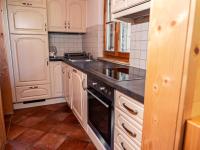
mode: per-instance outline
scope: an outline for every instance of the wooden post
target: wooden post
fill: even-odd
[[[150,19],[149,41],[148,50],[147,75],[145,91],[144,121],[143,138],[143,142],[142,146],[144,150],[165,150],[182,149],[182,138],[184,130],[185,120],[194,116],[200,115],[200,96],[199,92],[200,86],[199,82],[200,74],[200,58],[199,54],[200,38],[200,1],[196,0],[184,0],[180,1],[174,0],[154,0],[152,3]]]
[[[13,104],[12,95],[10,79],[8,66],[7,59],[7,54],[4,43],[5,43],[4,35],[3,24],[3,6],[5,3],[5,1],[1,0],[0,1],[0,83],[1,87],[2,95],[3,104],[4,114],[12,114],[13,112]]]
[[[1,91],[0,92],[0,150],[3,150],[5,148],[6,138],[5,128],[4,119],[3,111],[2,106]]]

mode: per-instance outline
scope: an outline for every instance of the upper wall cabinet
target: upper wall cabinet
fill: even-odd
[[[85,0],[67,0],[67,28],[68,32],[87,32],[85,31],[86,27],[86,5]]]
[[[48,31],[53,32],[67,32],[78,33],[82,33],[86,32],[86,1],[84,0],[48,0],[47,4],[48,14]]]
[[[46,11],[45,9],[37,8],[32,8],[17,6],[8,6],[9,23],[10,27],[10,32],[16,34],[47,34],[47,22]]]
[[[57,32],[62,32],[66,30],[66,13],[65,0],[49,0],[47,1],[48,17],[48,31]]]
[[[46,0],[7,0],[8,4],[11,5],[20,6],[31,7],[35,7],[46,8]]]
[[[124,21],[128,22],[132,22],[136,19],[143,17],[149,16],[150,2],[150,0],[112,0],[111,7],[112,11],[111,9],[112,15],[112,19],[115,19]]]

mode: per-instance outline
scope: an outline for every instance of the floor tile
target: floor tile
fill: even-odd
[[[11,141],[7,143],[5,147],[5,150],[29,150],[29,145],[25,143],[20,143],[16,141]]]
[[[88,142],[81,141],[77,140],[67,140],[57,149],[60,150],[86,150],[87,145],[88,147]]]
[[[53,111],[56,111],[65,107],[67,107],[67,104],[65,103],[61,103],[59,104],[54,104],[45,106],[43,107],[47,110]]]
[[[39,141],[35,143],[33,147],[37,149],[40,149],[53,150],[57,149],[65,140],[66,137],[65,136],[52,133],[48,133],[42,137]]]
[[[39,130],[31,129],[26,130],[23,134],[22,134],[15,139],[16,142],[17,140],[17,142],[31,145],[39,139],[40,139],[43,134],[44,136],[44,132]]]
[[[39,123],[45,119],[41,114],[41,117],[32,117],[32,116],[27,118],[23,120],[19,123],[17,124],[25,127],[31,127]]]
[[[10,128],[8,127],[6,127],[10,129],[9,130],[7,133],[7,136],[8,140],[14,140],[16,138],[26,130],[27,128],[20,126],[11,124]]]
[[[86,148],[86,150],[97,150],[93,143],[89,143]]]
[[[77,119],[74,114],[71,113],[69,116],[67,116],[63,122],[63,123],[68,124],[79,124],[78,120]]]

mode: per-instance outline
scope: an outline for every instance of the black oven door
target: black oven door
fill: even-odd
[[[91,88],[88,88],[88,123],[91,128],[103,144],[107,149],[110,149],[111,145],[111,134],[112,114],[112,105],[111,101],[98,92]]]

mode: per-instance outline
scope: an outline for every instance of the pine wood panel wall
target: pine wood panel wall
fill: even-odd
[[[199,89],[199,68],[199,43],[200,37],[199,30],[200,26],[198,18],[200,13],[200,9],[199,5],[200,1],[196,0],[184,0],[180,1],[172,0],[154,0],[152,2],[150,18],[150,25],[148,49],[146,84],[145,91],[144,121],[143,138],[143,143],[142,145],[144,150],[166,150],[181,149],[182,143],[182,136],[184,131],[185,117],[190,118],[192,113],[196,115],[200,112],[194,107],[197,107],[199,103],[199,93],[195,92]]]

